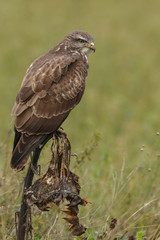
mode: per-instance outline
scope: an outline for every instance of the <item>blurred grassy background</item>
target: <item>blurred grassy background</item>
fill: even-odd
[[[1,115],[0,122],[1,129],[0,134],[0,141],[3,142],[9,129],[11,120],[10,113],[25,72],[32,61],[55,45],[69,32],[73,30],[85,30],[94,36],[96,45],[96,53],[89,56],[90,68],[85,94],[81,102],[71,114],[63,125],[72,144],[72,151],[81,154],[86,153],[86,146],[89,151],[97,140],[97,135],[100,135],[100,140],[98,145],[91,156],[91,161],[86,157],[85,161],[77,166],[73,158],[73,167],[80,176],[82,186],[82,195],[90,199],[93,205],[82,211],[83,219],[90,228],[99,231],[105,230],[107,216],[112,216],[121,219],[124,213],[130,216],[148,201],[159,198],[159,159],[157,155],[160,150],[160,140],[156,133],[160,128],[160,114],[159,110],[160,104],[160,72],[159,68],[160,60],[160,2],[156,0],[126,1],[128,0],[114,1],[105,0],[97,1],[93,0],[43,1],[32,1],[8,0],[1,2],[0,13],[1,24],[0,39],[1,50],[0,59],[0,70],[1,74],[0,89],[0,111]],[[9,167],[13,137],[13,133],[1,148],[0,161],[1,191],[1,207],[0,211],[3,237],[10,231],[14,237],[13,214],[20,201],[19,194],[23,180],[24,173],[15,175]],[[157,200],[132,222],[126,228],[133,232],[140,228],[145,228],[148,234],[153,234],[160,221],[160,214],[157,209],[160,202]],[[47,217],[41,214],[41,221],[47,225],[42,232],[41,225],[35,224],[36,231],[44,236],[48,230]],[[49,162],[49,148],[46,147],[45,151],[42,155],[42,166]],[[11,209],[16,201],[16,205],[11,213]],[[60,228],[64,223],[60,221]],[[55,208],[52,214],[54,219]],[[72,239],[69,235],[67,239]]]

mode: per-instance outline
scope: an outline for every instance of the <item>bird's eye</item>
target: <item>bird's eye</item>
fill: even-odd
[[[79,38],[76,40],[82,43],[86,43],[87,41],[84,39]]]

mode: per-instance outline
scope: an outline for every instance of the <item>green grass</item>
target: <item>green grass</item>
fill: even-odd
[[[87,81],[85,94],[81,102],[71,114],[63,125],[72,144],[72,152],[79,154],[79,162],[73,157],[72,162],[72,168],[80,177],[80,182],[82,186],[81,196],[85,197],[90,200],[93,204],[80,209],[81,221],[89,228],[88,239],[98,239],[103,232],[109,232],[111,240],[117,235],[128,231],[125,240],[130,235],[144,232],[149,239],[158,239],[160,219],[159,205],[160,201],[159,194],[159,173],[160,167],[158,154],[160,153],[160,137],[155,133],[160,130],[160,73],[159,69],[160,59],[160,16],[159,12],[160,4],[158,0],[126,1],[128,0],[114,1],[105,0],[99,1],[75,1],[71,0],[65,1],[25,1],[15,0],[11,1],[2,1],[0,11],[1,21],[0,42],[1,46],[0,63],[1,74],[0,89],[0,124],[1,128],[0,135],[0,142],[3,143],[11,124],[10,113],[17,93],[26,70],[30,63],[37,57],[55,45],[70,31],[78,29],[86,30],[94,36],[97,50],[89,57],[90,69]],[[15,239],[14,213],[19,207],[20,197],[25,171],[19,174],[14,174],[9,165],[12,150],[13,132],[0,149],[0,239]],[[48,213],[42,213],[34,209],[33,225],[36,234],[34,239],[74,239],[67,230],[67,226],[63,219],[63,214],[55,207]],[[50,144],[48,143],[39,161],[44,170],[50,159]],[[113,231],[109,231],[109,222],[112,217],[118,218],[117,226]],[[94,136],[100,135],[100,141]]]

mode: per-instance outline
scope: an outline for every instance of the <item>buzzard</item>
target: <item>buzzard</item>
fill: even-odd
[[[37,59],[30,65],[25,75],[14,106],[12,112],[15,117],[15,135],[11,163],[11,168],[18,172],[22,170],[26,164],[29,156],[32,151],[44,145],[52,136],[55,131],[59,128],[70,112],[80,101],[85,89],[85,82],[87,75],[89,66],[87,57],[90,52],[95,50],[94,40],[89,33],[82,31],[73,31],[64,37],[64,38],[59,44]]]

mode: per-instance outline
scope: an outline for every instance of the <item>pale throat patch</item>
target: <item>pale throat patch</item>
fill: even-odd
[[[81,51],[82,53],[88,56],[91,51],[92,50],[87,47],[83,47]]]

